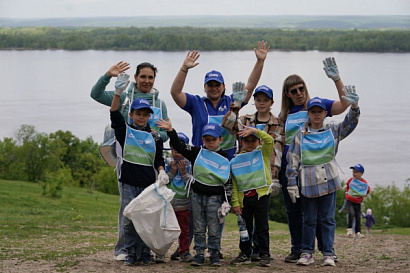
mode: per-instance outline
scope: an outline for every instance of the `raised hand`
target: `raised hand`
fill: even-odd
[[[269,51],[270,47],[269,45],[268,47],[268,43],[263,40],[262,41],[258,41],[258,49],[254,48],[255,54],[258,60],[265,60]]]
[[[181,68],[181,72],[182,71],[186,73],[188,70],[189,69],[194,67],[198,65],[199,63],[196,62],[200,56],[199,52],[195,50],[191,52],[188,52],[186,57]]]
[[[241,137],[246,137],[252,134],[256,134],[258,129],[252,126],[244,126],[243,129],[240,129],[238,134],[240,138]]]
[[[107,72],[108,76],[112,77],[116,77],[120,74],[124,72],[130,68],[130,64],[126,62],[121,61],[111,67]]]
[[[343,90],[345,94],[346,95],[341,97],[348,102],[348,103],[352,105],[353,108],[357,108],[358,106],[359,97],[356,93],[356,91],[355,86],[348,85],[343,88]]]
[[[244,102],[248,92],[247,90],[244,90],[245,83],[241,82],[236,82],[232,84],[233,96],[235,106],[242,106],[240,105]]]
[[[170,118],[168,117],[166,122],[164,119],[161,119],[155,123],[157,124],[159,128],[162,128],[166,130],[167,131],[172,131],[172,124]]]
[[[323,68],[327,76],[333,80],[335,82],[341,79],[340,78],[340,77],[337,65],[334,58],[333,57],[329,57],[324,60],[323,59],[324,68]]]
[[[115,94],[121,96],[122,92],[126,89],[130,81],[129,80],[129,75],[125,73],[121,73],[117,78],[116,82],[115,83]]]

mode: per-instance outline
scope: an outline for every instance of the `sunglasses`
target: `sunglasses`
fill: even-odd
[[[305,91],[305,87],[303,86],[300,87],[292,89],[289,91],[292,95],[296,95],[298,91],[301,93],[303,93]]]

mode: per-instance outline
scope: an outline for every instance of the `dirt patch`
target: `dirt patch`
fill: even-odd
[[[335,249],[339,259],[335,267],[322,267],[323,257],[318,251],[314,256],[315,263],[306,267],[282,262],[290,247],[288,234],[284,232],[274,231],[271,235],[270,245],[273,259],[270,268],[262,268],[257,264],[234,266],[229,266],[229,260],[235,257],[238,253],[238,233],[223,234],[222,251],[225,257],[220,268],[211,268],[207,259],[204,266],[199,268],[194,268],[183,262],[168,260],[169,255],[174,251],[175,247],[170,248],[165,264],[154,264],[147,266],[126,267],[120,262],[114,261],[112,251],[105,251],[91,255],[68,260],[38,261],[29,261],[21,262],[17,260],[1,260],[1,272],[21,273],[28,272],[119,272],[162,272],[207,272],[211,271],[220,272],[269,272],[273,271],[286,272],[410,272],[410,263],[408,258],[410,254],[410,236],[395,235],[373,234],[364,238],[348,238],[342,234],[337,234],[335,240]]]

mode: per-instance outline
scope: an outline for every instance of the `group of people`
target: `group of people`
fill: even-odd
[[[220,72],[213,70],[206,73],[203,86],[206,97],[183,92],[184,84],[190,69],[196,68],[200,55],[198,51],[188,52],[171,86],[171,95],[177,105],[190,114],[192,121],[192,146],[185,134],[174,129],[165,104],[158,96],[159,92],[153,87],[158,68],[149,63],[141,63],[137,68],[133,82],[129,86],[129,77],[125,72],[131,67],[125,62],[120,62],[111,67],[92,88],[91,98],[110,107],[111,126],[114,130],[117,143],[117,174],[120,197],[120,206],[118,218],[118,239],[114,250],[115,260],[124,260],[124,265],[134,265],[140,262],[145,265],[155,262],[163,262],[165,257],[154,257],[136,232],[131,221],[123,215],[124,207],[153,182],[170,188],[176,193],[172,202],[181,230],[177,251],[170,257],[199,266],[205,263],[205,250],[208,249],[210,265],[221,266],[221,240],[225,217],[231,210],[245,220],[250,239],[239,242],[240,253],[230,264],[246,264],[257,260],[261,266],[270,266],[268,211],[270,196],[276,195],[282,190],[291,238],[291,253],[285,257],[285,262],[293,262],[302,265],[308,265],[314,262],[312,255],[315,251],[315,238],[324,257],[324,265],[334,266],[336,256],[334,250],[336,191],[341,188],[335,157],[340,141],[346,137],[356,128],[360,112],[358,105],[359,98],[354,86],[343,86],[334,57],[323,60],[326,75],[334,81],[339,97],[337,101],[316,97],[311,99],[305,82],[299,75],[291,75],[283,82],[281,110],[277,118],[271,111],[274,101],[273,90],[265,84],[257,87],[270,46],[261,40],[255,50],[256,62],[246,83],[236,82],[232,85],[233,93],[227,96],[224,78]],[[253,95],[256,109],[255,114],[239,115],[240,109],[247,104]],[[351,105],[343,122],[336,124],[323,122],[327,116],[342,114]],[[163,159],[163,145],[169,138],[172,158]],[[117,77],[114,91],[107,91],[106,87],[112,77]],[[195,255],[189,254],[189,247],[193,236]]]

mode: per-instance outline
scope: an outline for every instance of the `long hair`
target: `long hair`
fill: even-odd
[[[294,105],[292,99],[287,96],[287,94],[290,88],[294,86],[299,84],[303,84],[305,88],[306,98],[306,102],[304,103],[304,107],[306,107],[306,103],[310,100],[310,96],[305,82],[304,81],[299,75],[294,74],[289,76],[284,80],[282,91],[281,111],[279,119],[283,122],[285,122],[289,114],[290,110]]]

